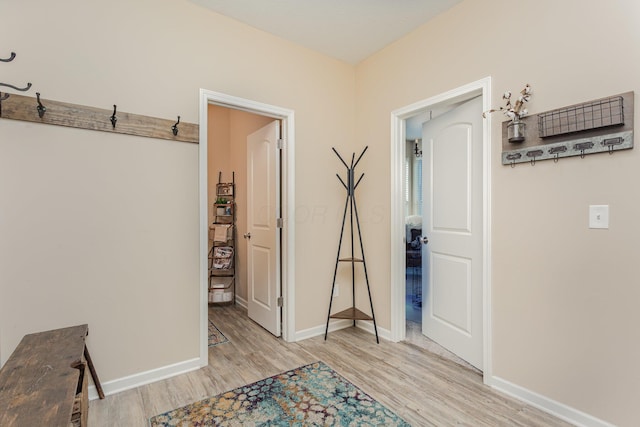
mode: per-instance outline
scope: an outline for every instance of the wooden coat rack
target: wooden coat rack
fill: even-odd
[[[36,98],[12,94],[4,99],[0,96],[0,118],[10,119],[100,131],[185,142],[194,143],[199,143],[199,125],[190,123],[180,123],[180,117],[175,121],[123,112],[118,112],[116,106],[111,110],[66,103],[57,101],[40,99],[39,92]]]
[[[117,105],[113,105],[113,111],[50,100],[41,100],[40,93],[36,93],[37,98],[5,93],[0,92],[0,118],[3,118],[107,132],[194,143],[199,143],[199,125],[189,123],[180,123],[180,115],[175,123],[173,121],[123,112],[117,112]],[[29,90],[32,86],[30,82],[24,87],[19,87],[12,84],[0,82],[0,87],[8,87],[14,90],[24,92]],[[0,58],[0,62],[5,63],[11,62],[18,56],[13,51],[8,58]]]

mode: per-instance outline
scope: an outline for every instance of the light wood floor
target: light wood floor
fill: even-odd
[[[238,307],[217,307],[209,309],[210,318],[231,342],[209,348],[209,366],[193,372],[109,396],[104,400],[95,400],[90,403],[89,426],[146,426],[150,417],[293,368],[319,360],[323,361],[343,376],[415,426],[568,426],[568,424],[532,407],[498,393],[482,384],[481,374],[411,343],[392,343],[382,340],[378,346],[373,336],[358,329],[351,328],[330,333],[327,341],[317,337],[296,343],[288,343],[276,338],[248,319],[244,310]]]

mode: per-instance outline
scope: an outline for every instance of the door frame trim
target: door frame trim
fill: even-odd
[[[208,107],[211,104],[261,115],[281,120],[282,124],[282,138],[286,141],[282,150],[281,173],[282,185],[281,198],[281,214],[283,218],[281,253],[281,282],[284,301],[282,316],[282,338],[289,343],[295,341],[295,220],[295,181],[295,114],[293,110],[200,88],[199,101],[199,167],[199,199],[200,273],[200,356],[201,366],[206,366],[208,362],[208,282],[207,278],[208,234],[208,167],[207,163]]]
[[[406,339],[406,313],[405,300],[406,296],[405,275],[405,247],[404,202],[403,197],[405,193],[404,176],[404,164],[406,152],[405,120],[429,108],[451,104],[468,99],[475,95],[482,95],[483,112],[490,109],[491,95],[491,76],[479,80],[395,110],[391,114],[391,134],[390,155],[391,189],[390,199],[391,213],[390,233],[391,239],[391,324],[391,340],[397,342]],[[491,368],[491,345],[492,341],[491,328],[491,163],[491,114],[483,122],[483,139],[482,143],[483,169],[483,294],[483,372],[485,383],[492,377]]]

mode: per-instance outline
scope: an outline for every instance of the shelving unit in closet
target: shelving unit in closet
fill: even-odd
[[[235,173],[232,173],[232,182],[221,182],[223,173],[219,172],[218,181],[216,185],[216,198],[213,204],[213,221],[209,228],[209,265],[208,302],[212,305],[230,305],[235,303],[235,280],[236,232],[235,225],[236,221],[235,186]]]

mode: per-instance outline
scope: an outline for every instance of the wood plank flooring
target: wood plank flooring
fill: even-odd
[[[373,336],[363,331],[352,328],[330,333],[327,342],[321,336],[295,343],[287,343],[275,337],[251,321],[241,307],[210,307],[209,316],[230,342],[209,348],[209,366],[193,372],[109,396],[104,400],[90,401],[89,426],[146,426],[150,417],[299,366],[321,360],[374,398],[394,411],[413,426],[570,426],[567,423],[528,405],[501,394],[484,385],[480,373],[410,343],[391,343],[383,340],[377,345]]]

